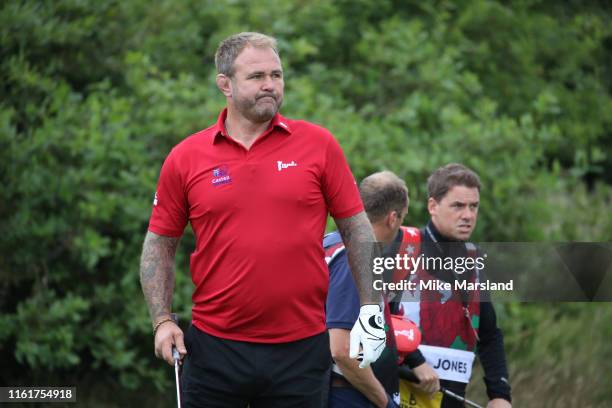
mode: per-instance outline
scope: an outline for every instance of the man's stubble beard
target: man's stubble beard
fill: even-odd
[[[250,121],[254,123],[264,123],[270,121],[281,108],[283,101],[282,96],[277,95],[263,94],[265,95],[260,95],[254,100],[248,100],[240,98],[235,99],[234,102],[236,107],[241,114]],[[275,104],[266,103],[259,107],[257,102],[261,97],[270,96],[275,100]]]

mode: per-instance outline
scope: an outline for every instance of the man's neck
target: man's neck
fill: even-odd
[[[228,135],[242,145],[247,149],[251,147],[257,138],[263,134],[268,128],[271,121],[260,123],[255,123],[247,119],[232,109],[228,109],[227,116],[225,122],[225,128]]]
[[[375,223],[372,224],[374,235],[377,241],[387,245],[393,241],[397,234],[397,231],[391,231],[384,226]]]

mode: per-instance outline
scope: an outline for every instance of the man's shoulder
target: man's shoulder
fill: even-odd
[[[286,121],[290,128],[293,133],[298,135],[305,136],[310,137],[308,138],[318,139],[322,141],[326,141],[333,137],[330,131],[326,128],[318,124],[304,120],[298,119],[291,119],[283,117],[281,118]]]
[[[208,128],[201,130],[189,135],[180,141],[174,146],[168,156],[173,156],[177,159],[182,159],[191,155],[201,155],[202,149],[206,149],[208,146],[212,146],[212,139],[214,138],[216,131],[216,126],[214,124]]]
[[[184,149],[189,147],[195,144],[201,145],[203,142],[207,141],[211,142],[215,135],[217,129],[216,125],[211,125],[210,127],[198,131],[185,137],[185,138],[175,145],[175,149],[178,148]]]
[[[422,233],[420,229],[416,227],[410,226],[401,226],[400,229],[402,232],[404,241],[409,240],[420,240]]]

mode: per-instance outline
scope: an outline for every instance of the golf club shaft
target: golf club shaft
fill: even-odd
[[[172,347],[172,355],[174,360],[175,382],[176,386],[177,404],[178,408],[181,408],[180,384],[179,369],[180,354],[174,344]],[[177,314],[173,313],[171,315],[172,320],[178,325],[178,318]]]
[[[483,407],[457,394],[456,394],[449,390],[441,386],[440,390],[441,392],[466,404],[475,408],[483,408]]]
[[[179,359],[178,355],[179,355],[178,351],[173,347],[174,366],[176,387],[177,401],[178,408],[181,408],[180,385],[179,387]]]

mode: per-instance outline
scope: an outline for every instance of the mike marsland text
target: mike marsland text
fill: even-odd
[[[404,290],[413,291],[489,291],[512,291],[514,288],[514,282],[512,279],[506,282],[493,282],[489,281],[477,282],[471,282],[464,280],[457,280],[452,283],[434,279],[432,280],[419,280],[415,281],[405,280],[401,280],[397,282],[387,282],[379,279],[373,281],[373,287],[375,290],[392,291],[400,291]]]

